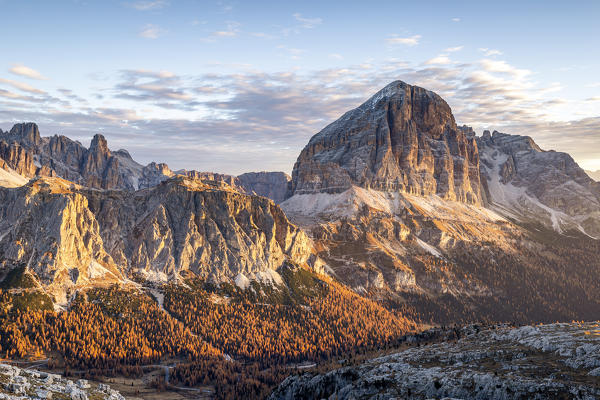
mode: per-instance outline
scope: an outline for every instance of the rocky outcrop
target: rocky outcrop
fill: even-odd
[[[0,364],[0,398],[8,400],[35,399],[74,399],[85,400],[89,399],[116,400],[122,400],[126,399],[118,391],[111,389],[109,385],[105,384],[101,384],[91,383],[84,379],[80,379],[75,382],[56,374],[28,369],[24,369],[6,364]]]
[[[0,260],[4,271],[24,264],[56,298],[64,299],[69,288],[96,282],[121,281],[136,274],[150,280],[176,279],[186,270],[208,280],[231,281],[241,275],[248,279],[269,279],[277,281],[277,270],[285,264],[304,265],[312,251],[311,242],[303,232],[289,222],[282,210],[269,199],[242,194],[226,187],[181,177],[176,177],[151,188],[137,191],[103,191],[88,189],[57,178],[39,178],[22,187],[14,189],[0,189]]]
[[[353,185],[385,191],[395,191],[420,195],[436,194],[445,199],[477,204],[482,202],[480,184],[478,151],[475,139],[457,127],[449,106],[443,99],[433,92],[397,81],[388,85],[359,107],[345,114],[313,137],[301,153],[294,167],[289,195],[322,192],[337,193],[345,191]]]
[[[493,207],[510,216],[545,222],[560,232],[570,229],[582,230],[591,236],[600,237],[600,184],[589,177],[568,154],[554,151],[543,151],[530,137],[485,131],[481,137],[477,138],[481,156],[481,174],[486,182],[487,196]]]
[[[283,172],[251,172],[242,174],[237,177],[237,185],[243,188],[246,193],[254,194],[272,199],[277,203],[281,203],[285,198],[288,189],[288,185],[291,179],[289,175]]]
[[[415,346],[398,353],[369,360],[357,366],[348,366],[322,374],[306,374],[287,378],[271,395],[270,400],[306,399],[310,398],[327,399],[412,399],[435,398],[479,399],[540,399],[559,398],[592,399],[600,396],[600,385],[597,377],[600,371],[598,323],[579,323],[520,327],[515,329],[503,326],[482,330],[477,326],[454,330],[454,339],[426,345]],[[416,337],[408,337],[413,343]]]

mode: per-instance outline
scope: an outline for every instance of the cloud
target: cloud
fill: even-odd
[[[45,91],[35,88],[28,84],[11,80],[7,79],[0,78],[0,83],[8,84],[9,85],[22,91],[31,93],[36,94],[47,94]]]
[[[510,65],[504,61],[500,61],[487,59],[482,59],[480,63],[484,70],[491,72],[504,73],[511,75],[516,78],[523,77],[531,74],[531,71],[524,69],[519,69],[514,67]]]
[[[342,60],[344,57],[342,55],[335,53],[331,53],[333,54],[329,54],[329,58],[335,59],[338,60]]]
[[[464,46],[457,46],[455,47],[450,47],[445,49],[444,52],[457,52],[463,49]]]
[[[300,59],[301,54],[305,53],[306,51],[307,50],[296,48],[291,48],[287,46],[283,45],[280,45],[276,47],[285,51],[289,54],[289,55],[291,59],[295,60]]]
[[[139,32],[139,36],[148,39],[156,39],[164,35],[167,31],[154,24],[148,24]]]
[[[13,74],[33,79],[40,80],[45,80],[49,78],[47,78],[37,71],[29,67],[20,64],[16,64],[8,70],[10,71],[8,72],[14,73]]]
[[[411,47],[414,46],[418,45],[421,35],[414,35],[410,37],[398,37],[397,35],[393,35],[392,37],[386,39],[386,42],[393,45],[398,44],[406,45]]]
[[[322,24],[323,20],[320,18],[309,18],[303,17],[300,13],[296,13],[292,15],[294,17],[296,21],[300,22],[302,28],[309,29],[315,28],[317,26],[321,24]]]
[[[495,49],[481,48],[479,48],[478,50],[484,53],[485,56],[491,56],[500,55],[504,54],[500,51]]]
[[[591,102],[593,102],[600,101],[600,96],[595,96],[593,97],[587,98],[586,101]]]
[[[239,28],[241,24],[239,22],[233,21],[227,21],[226,26],[227,24],[227,26],[226,30],[222,30],[213,32],[211,36],[218,37],[235,37],[240,32]]]
[[[428,60],[423,64],[428,65],[435,65],[433,64],[446,65],[451,64],[452,62],[448,56],[443,54]]]
[[[152,1],[139,1],[131,3],[129,5],[137,10],[142,11],[147,11],[159,9],[163,8],[169,5],[169,2],[165,0],[156,0]]]
[[[460,22],[461,19],[459,18],[452,18],[452,21],[455,22]]]

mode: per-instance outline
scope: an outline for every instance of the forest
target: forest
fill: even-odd
[[[172,383],[190,386],[212,384],[219,398],[261,397],[267,395],[271,387],[295,371],[296,363],[311,361],[326,362],[349,357],[357,353],[394,346],[402,342],[406,334],[416,329],[415,323],[355,294],[332,280],[300,269],[283,273],[289,287],[279,288],[254,283],[252,289],[243,291],[232,285],[217,285],[190,278],[185,285],[167,285],[161,288],[164,292],[164,311],[150,294],[116,286],[90,289],[77,295],[67,311],[55,312],[47,295],[31,291],[15,293],[4,288],[0,296],[0,355],[10,359],[39,358],[50,357],[49,368],[63,368],[64,372],[84,370],[87,376],[124,374],[133,375],[141,373],[141,366],[177,362],[171,376]]]

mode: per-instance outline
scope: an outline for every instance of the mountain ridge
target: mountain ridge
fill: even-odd
[[[25,178],[31,178],[36,176],[59,177],[69,180],[81,185],[101,189],[114,189],[135,190],[150,187],[177,175],[198,179],[222,181],[246,193],[272,198],[276,202],[282,202],[290,177],[282,172],[260,172],[243,174],[238,177],[230,175],[192,170],[184,170],[172,171],[167,164],[152,162],[144,166],[136,162],[126,149],[111,151],[104,136],[100,134],[94,135],[89,148],[85,148],[82,144],[65,136],[56,135],[49,137],[41,137],[37,124],[31,122],[15,124],[8,132],[0,131],[0,157],[1,167],[9,172],[14,171]]]

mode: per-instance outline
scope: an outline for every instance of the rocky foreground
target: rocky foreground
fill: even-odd
[[[23,369],[5,364],[0,364],[0,399],[12,400],[23,399],[61,399],[84,400],[92,399],[113,400],[125,400],[123,396],[105,384],[90,384],[87,380],[81,379],[75,382],[64,378],[59,375],[32,370]]]
[[[272,395],[270,399],[386,399],[395,398],[412,399],[435,398],[490,399],[596,399],[600,397],[600,322],[586,323],[562,323],[514,328],[503,326],[483,330],[473,327],[457,330],[458,339],[414,347],[398,353],[370,360],[361,365],[346,367],[321,375],[306,374],[287,378]]]

